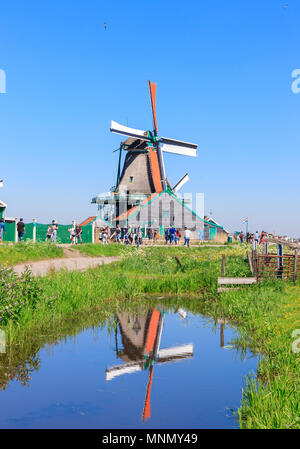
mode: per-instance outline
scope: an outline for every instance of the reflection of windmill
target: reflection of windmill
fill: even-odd
[[[106,380],[112,380],[114,377],[139,371],[149,369],[149,373],[145,399],[142,417],[143,421],[149,419],[151,415],[150,406],[150,398],[155,362],[159,364],[178,361],[184,359],[193,357],[193,344],[178,346],[164,349],[160,349],[160,344],[163,325],[163,315],[158,309],[154,309],[138,314],[134,316],[130,314],[126,313],[117,314],[117,316],[120,332],[122,337],[123,349],[119,350],[118,346],[117,333],[116,336],[116,350],[117,356],[123,359],[127,363],[106,369]]]
[[[117,175],[116,186],[112,188],[112,198],[108,199],[106,195],[100,195],[91,201],[99,204],[99,211],[106,204],[116,204],[116,216],[139,204],[151,195],[156,194],[168,189],[174,194],[190,179],[186,173],[176,184],[172,189],[166,177],[163,153],[170,153],[188,156],[197,156],[197,145],[195,144],[158,136],[158,131],[156,113],[156,84],[149,81],[149,88],[152,112],[153,124],[153,130],[147,131],[131,128],[120,124],[112,120],[110,130],[115,133],[128,137],[125,141],[120,143],[119,152],[118,171]],[[127,151],[122,170],[122,151]]]

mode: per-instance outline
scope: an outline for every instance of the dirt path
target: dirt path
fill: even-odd
[[[14,271],[19,275],[28,267],[32,272],[34,276],[44,276],[54,271],[58,271],[64,269],[70,271],[77,270],[81,271],[85,271],[89,268],[93,268],[103,264],[108,264],[116,261],[120,259],[120,257],[91,257],[84,255],[79,251],[73,248],[63,247],[64,254],[65,258],[48,259],[46,260],[30,262],[18,264],[13,267]]]

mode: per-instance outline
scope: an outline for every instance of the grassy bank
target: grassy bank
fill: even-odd
[[[62,248],[55,245],[51,243],[45,243],[19,242],[15,244],[9,243],[2,243],[0,246],[0,265],[2,264],[13,265],[18,263],[30,261],[41,260],[51,258],[58,258],[63,256],[63,252]]]
[[[221,316],[234,323],[240,333],[235,345],[242,349],[249,346],[253,351],[263,354],[256,378],[250,379],[243,394],[242,403],[239,413],[241,427],[252,428],[300,428],[300,373],[299,356],[292,351],[292,332],[300,327],[300,286],[276,281],[243,288],[217,295],[217,278],[221,273],[221,262],[222,252],[227,254],[227,276],[249,276],[249,270],[245,249],[239,246],[227,246],[223,248],[193,248],[145,247],[139,249],[114,245],[82,245],[81,250],[90,255],[122,255],[120,262],[84,272],[61,272],[41,279],[33,280],[25,279],[18,291],[21,298],[28,295],[27,285],[30,284],[30,296],[19,312],[12,316],[5,315],[4,327],[12,345],[19,345],[24,338],[24,334],[32,337],[54,333],[55,337],[66,324],[72,328],[71,323],[89,324],[91,317],[101,316],[101,322],[107,321],[113,312],[122,308],[129,304],[133,307],[138,304],[149,303],[149,296],[165,296],[163,300],[167,306],[173,307],[180,306],[194,313],[203,313],[217,318]],[[99,253],[99,251],[116,251],[113,253]],[[175,299],[167,299],[172,295],[177,295]]]

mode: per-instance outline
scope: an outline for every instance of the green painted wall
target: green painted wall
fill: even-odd
[[[69,225],[59,225],[58,223],[57,243],[70,243],[70,234],[68,230],[71,228],[71,224]],[[46,239],[46,237],[48,226],[47,224],[36,223],[36,242],[44,242]],[[3,241],[11,242],[15,242],[15,223],[5,223],[6,231]],[[92,226],[91,224],[82,228],[82,239],[83,243],[92,243]],[[34,223],[25,223],[26,231],[24,235],[24,241],[28,241],[33,240],[33,233]]]
[[[209,230],[209,240],[212,240],[216,238],[216,231],[217,231],[216,227],[210,227]]]
[[[4,235],[3,241],[6,242],[14,242],[15,240],[15,223],[5,223],[5,228],[6,232]]]

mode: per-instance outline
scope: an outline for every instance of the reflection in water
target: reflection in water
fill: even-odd
[[[117,314],[116,318],[122,338],[123,350],[118,348],[117,326],[115,336],[117,358],[120,358],[126,363],[106,369],[106,380],[109,381],[118,376],[144,370],[149,370],[148,380],[142,416],[142,420],[145,421],[151,417],[150,401],[151,389],[155,363],[162,364],[192,358],[194,354],[194,350],[193,343],[184,345],[160,349],[160,345],[164,321],[163,316],[164,313],[161,308],[149,309],[145,312],[140,312],[136,315],[129,313],[121,313]],[[178,314],[182,317],[186,318],[186,313],[183,309],[179,309]]]
[[[226,428],[238,425],[231,416],[224,411],[239,406],[241,394],[240,390],[242,378],[256,367],[257,358],[250,359],[246,347],[233,340],[236,336],[234,329],[226,326],[226,320],[220,316],[214,323],[203,315],[188,313],[182,308],[165,310],[161,306],[144,308],[125,309],[100,321],[94,314],[86,325],[83,319],[53,330],[51,335],[44,333],[22,340],[19,345],[7,346],[7,354],[0,354],[0,428],[74,428],[151,428]],[[129,373],[136,373],[136,376],[124,376]],[[187,361],[184,363],[171,363],[177,361]],[[163,365],[162,370],[156,365]],[[25,389],[21,386],[31,386]]]

